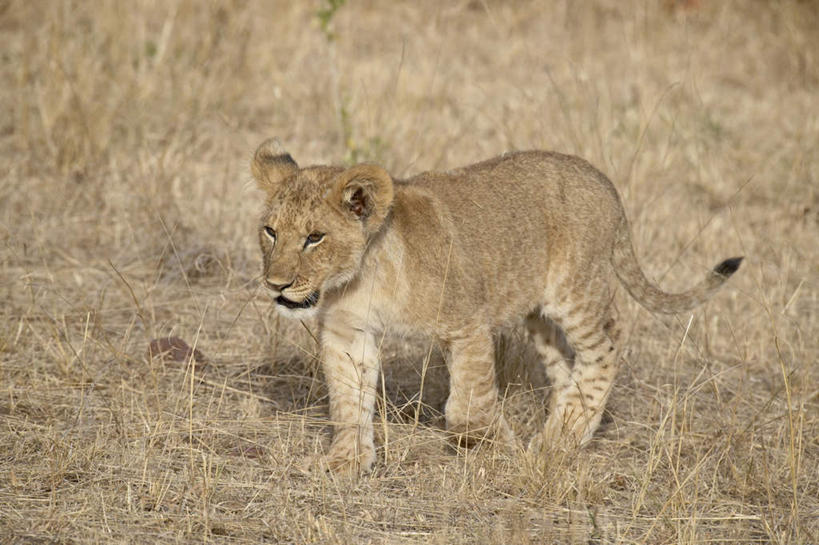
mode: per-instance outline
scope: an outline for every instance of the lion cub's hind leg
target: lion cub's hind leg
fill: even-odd
[[[448,431],[454,434],[454,438],[460,446],[470,446],[484,439],[494,439],[506,444],[513,444],[515,440],[514,434],[505,420],[499,403],[494,361],[494,344],[488,327],[482,326],[462,331],[448,339],[449,357],[448,365],[450,373],[450,391],[445,410]]]
[[[526,323],[527,332],[541,358],[548,379],[554,391],[568,383],[572,372],[571,366],[573,355],[564,334],[557,324],[551,319],[543,316],[540,310],[527,316]],[[552,396],[553,401],[556,396]]]
[[[582,303],[565,302],[556,314],[552,326],[559,325],[575,353],[574,366],[569,370],[567,365],[561,365],[557,358],[559,351],[555,345],[550,343],[547,348],[538,347],[548,371],[549,367],[553,368],[550,378],[555,377],[550,414],[543,430],[533,438],[528,447],[535,452],[544,446],[554,445],[577,446],[588,441],[598,426],[616,375],[619,354],[617,329],[612,316],[611,302],[606,291],[593,293],[583,290],[586,295]],[[535,344],[545,345],[543,333],[535,337]]]

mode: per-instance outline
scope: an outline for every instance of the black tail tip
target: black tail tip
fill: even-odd
[[[733,274],[739,269],[740,265],[744,258],[745,257],[733,257],[725,260],[719,264],[714,268],[714,272],[719,275],[726,277],[729,277]]]

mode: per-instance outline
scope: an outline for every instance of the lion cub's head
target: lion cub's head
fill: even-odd
[[[276,141],[271,139],[261,144],[254,155],[251,166],[254,178],[267,196],[259,230],[259,237],[264,263],[262,282],[270,290],[282,314],[302,317],[313,312],[321,305],[323,292],[342,286],[356,276],[369,239],[381,228],[392,204],[393,182],[386,170],[374,165],[357,165],[347,169],[323,166],[300,168],[290,155],[281,151]]]

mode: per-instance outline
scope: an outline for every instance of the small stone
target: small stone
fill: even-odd
[[[189,346],[183,339],[174,336],[153,339],[149,344],[148,353],[149,358],[157,357],[166,361],[187,362],[192,356],[197,364],[205,364],[207,359],[202,352]]]

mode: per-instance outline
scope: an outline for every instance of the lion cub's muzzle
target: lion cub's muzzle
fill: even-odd
[[[270,290],[272,296],[277,304],[291,310],[300,310],[309,309],[315,306],[318,302],[320,298],[320,291],[311,289],[305,282],[297,280],[282,284],[271,281],[268,277],[263,280],[264,286]]]
[[[283,295],[276,296],[275,302],[279,305],[292,310],[297,309],[308,309],[316,305],[320,297],[320,292],[316,290],[306,296],[305,298],[300,301],[295,301],[288,298]]]

